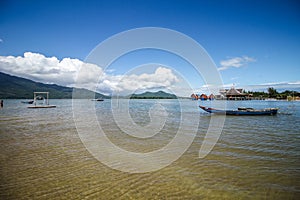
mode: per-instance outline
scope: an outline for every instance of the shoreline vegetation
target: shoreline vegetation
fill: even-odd
[[[218,94],[219,95],[210,94],[209,96],[205,94],[192,94],[191,97],[194,100],[279,100],[296,101],[300,101],[300,92],[295,91],[291,90],[286,90],[282,92],[278,92],[277,90],[272,87],[270,87],[266,90],[269,92],[260,91],[262,92],[254,91],[246,91],[241,89],[237,89],[240,91],[238,91],[233,88],[224,91],[219,93],[223,93],[222,95]],[[231,90],[234,90],[234,93],[230,93]]]
[[[245,93],[250,94],[255,98],[260,97],[258,98],[268,99],[285,100],[290,100],[288,101],[295,100],[300,100],[300,92],[288,90],[282,91],[284,92],[279,92],[275,89],[272,87],[267,88],[268,92],[264,92],[250,91],[245,92]]]

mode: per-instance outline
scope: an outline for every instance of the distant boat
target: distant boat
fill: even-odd
[[[21,103],[28,104],[33,104],[34,102],[34,100],[29,100],[27,101],[21,101]]]
[[[277,101],[277,99],[275,98],[266,98],[263,100],[268,101]]]
[[[267,108],[263,109],[245,108],[239,108],[236,110],[224,110],[216,109],[202,106],[198,106],[202,109],[207,112],[216,114],[225,115],[276,115],[278,110],[278,108]]]
[[[34,109],[39,108],[56,108],[56,105],[36,105],[34,106],[29,106],[28,108]]]
[[[100,98],[96,98],[98,99],[92,99],[92,101],[104,101],[104,99]]]

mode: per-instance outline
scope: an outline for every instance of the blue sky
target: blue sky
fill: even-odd
[[[200,44],[212,58],[218,68],[223,80],[224,84],[228,86],[234,84],[239,87],[252,88],[266,88],[270,86],[300,89],[300,5],[299,1],[253,1],[248,0],[238,1],[229,0],[195,1],[162,0],[118,1],[43,1],[30,0],[26,1],[0,1],[0,55],[3,61],[1,71],[46,82],[55,82],[56,79],[46,80],[46,76],[30,76],[27,71],[21,72],[18,66],[15,71],[13,64],[9,65],[10,69],[3,67],[3,63],[8,56],[23,57],[25,52],[31,52],[41,54],[46,58],[55,57],[60,61],[66,58],[78,59],[83,61],[90,52],[101,42],[115,34],[131,29],[143,27],[161,27],[176,30],[192,38]],[[111,76],[117,76],[144,62],[156,62],[170,65],[189,79],[193,88],[199,91],[204,84],[191,70],[186,69],[191,67],[183,61],[177,60],[163,53],[158,54],[155,50],[136,54],[126,59],[121,59],[111,67]]]

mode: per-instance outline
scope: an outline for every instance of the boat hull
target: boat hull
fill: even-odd
[[[92,101],[104,101],[104,99],[92,99]]]
[[[266,115],[276,115],[278,110],[278,108],[271,108],[258,110],[252,109],[234,110],[221,110],[217,109],[209,108],[203,106],[199,106],[200,108],[209,113],[217,114],[222,115],[230,115],[243,116]]]
[[[21,101],[21,103],[28,104],[33,104],[34,102],[34,100],[30,100],[28,101]]]
[[[56,108],[56,106],[54,105],[37,105],[33,106],[29,106],[27,107],[31,109],[44,108]]]

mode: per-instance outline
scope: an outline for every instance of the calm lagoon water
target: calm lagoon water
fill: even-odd
[[[209,106],[211,102],[205,102],[186,100],[180,100],[180,108],[178,100],[130,100],[130,114],[134,122],[141,126],[146,126],[150,121],[148,110],[157,102],[164,107],[168,114],[164,127],[159,134],[147,139],[134,138],[124,134],[114,121],[111,111],[111,101],[95,102],[97,117],[102,128],[112,142],[124,149],[135,152],[149,152],[163,147],[174,137],[178,129],[182,113],[191,114],[196,113],[198,117],[189,119],[200,121],[196,136],[192,144],[182,156],[170,165],[158,171],[138,174],[125,173],[110,168],[98,161],[86,150],[77,133],[73,117],[72,100],[50,100],[51,104],[58,105],[55,109],[29,109],[18,100],[4,100],[4,107],[0,111],[0,199],[153,199],[298,199],[300,195],[300,102],[272,101],[227,101],[227,108],[248,107],[262,108],[267,107],[276,107],[280,108],[278,116],[227,116],[221,136],[211,152],[205,158],[199,159],[198,153],[212,116],[198,109],[197,104]],[[76,100],[84,107],[87,100]]]

